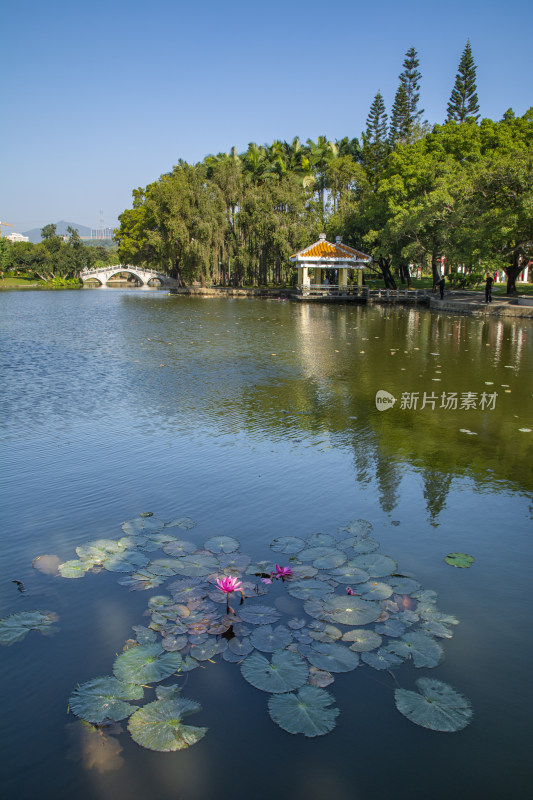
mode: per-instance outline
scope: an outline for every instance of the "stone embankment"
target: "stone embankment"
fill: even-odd
[[[446,292],[442,301],[438,295],[428,295],[429,307],[432,311],[464,314],[476,316],[526,318],[533,319],[533,297],[508,297],[504,295],[498,295],[493,292],[493,300],[489,303],[484,303],[484,295],[476,292]]]

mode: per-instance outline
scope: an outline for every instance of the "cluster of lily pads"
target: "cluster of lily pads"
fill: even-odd
[[[200,710],[198,703],[182,696],[179,684],[160,684],[218,658],[240,664],[241,675],[255,688],[269,693],[268,710],[272,720],[289,733],[314,737],[332,731],[339,713],[333,696],[324,688],[334,682],[334,675],[363,666],[390,671],[410,659],[417,668],[437,666],[445,655],[440,640],[450,638],[457,619],[438,610],[436,593],[422,588],[414,578],[399,573],[395,560],[378,552],[380,544],[371,536],[372,524],[360,519],[340,527],[336,535],[314,533],[305,540],[296,536],[280,537],[270,543],[276,559],[252,563],[251,558],[240,552],[240,541],[230,536],[212,536],[200,545],[188,532],[196,525],[188,517],[165,523],[148,513],[122,524],[124,536],[117,540],[95,540],[75,549],[78,559],[58,565],[62,577],[79,578],[89,571],[106,570],[125,574],[118,582],[136,591],[165,586],[165,593],[150,597],[148,604],[149,625],[134,627],[135,639],[129,639],[113,664],[113,676],[99,677],[76,688],[69,701],[75,715],[95,725],[128,718],[128,728],[134,740],[143,747],[161,751],[182,750],[204,737],[207,729],[183,724],[183,717]],[[448,684],[424,678],[417,681],[418,692],[396,688],[395,700],[398,710],[414,723],[433,730],[453,732],[468,726],[472,715],[470,702]],[[281,610],[263,600],[274,582],[300,603],[298,615],[283,620]],[[154,683],[156,699],[143,706],[131,704],[144,698],[145,689]],[[163,551],[164,557],[149,557],[157,551]]]

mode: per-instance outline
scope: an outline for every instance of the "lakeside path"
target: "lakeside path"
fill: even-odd
[[[430,310],[440,312],[464,314],[478,316],[528,318],[533,320],[533,297],[521,298],[493,295],[493,301],[485,304],[483,294],[476,292],[458,292],[446,292],[443,300],[437,295],[428,295]]]

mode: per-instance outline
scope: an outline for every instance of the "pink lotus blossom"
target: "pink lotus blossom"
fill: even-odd
[[[291,576],[293,574],[292,570],[290,566],[286,567],[283,567],[278,564],[276,564],[276,572],[275,577],[284,579],[283,578]]]
[[[350,587],[346,587],[346,594],[349,595],[354,595],[354,591]]]
[[[242,591],[242,584],[237,578],[230,576],[226,576],[220,579],[217,579],[217,587],[223,592],[227,594],[231,593],[235,591]]]

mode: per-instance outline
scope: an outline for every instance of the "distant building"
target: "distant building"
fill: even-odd
[[[29,242],[29,237],[18,233],[12,233],[7,236],[3,237],[12,242]]]

